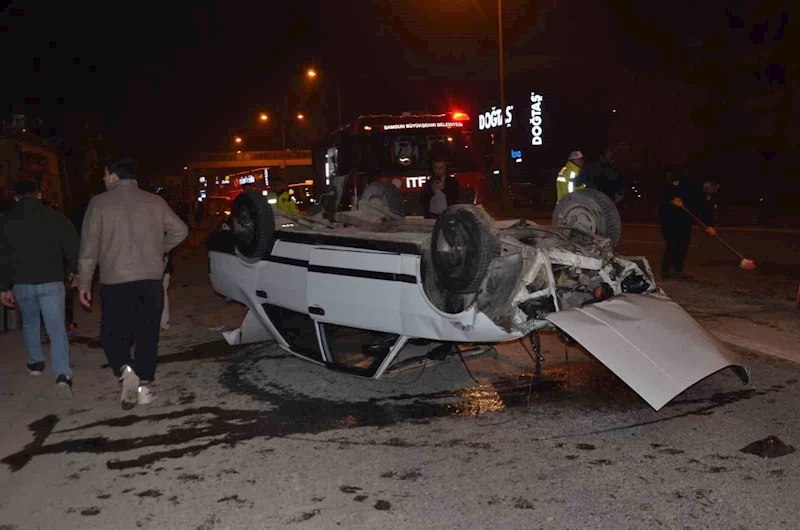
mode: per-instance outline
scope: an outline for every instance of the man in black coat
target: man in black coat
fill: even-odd
[[[24,342],[27,350],[27,367],[30,375],[40,375],[44,369],[45,361],[41,340],[41,318],[51,341],[52,370],[56,378],[56,391],[60,398],[72,397],[72,374],[69,361],[69,344],[64,321],[65,302],[64,265],[66,261],[70,274],[70,281],[73,285],[77,283],[74,276],[78,269],[79,235],[68,219],[42,202],[39,187],[33,181],[18,181],[15,186],[17,204],[13,210],[0,219],[0,302],[9,307],[19,306],[22,318]]]
[[[607,149],[598,160],[585,165],[581,170],[575,181],[576,188],[581,185],[585,185],[587,188],[599,190],[618,204],[623,197],[624,191],[624,181],[613,165],[613,151]]]
[[[663,198],[659,209],[660,227],[666,246],[662,261],[661,272],[663,279],[690,279],[684,272],[684,263],[690,247],[694,220],[683,208],[674,204],[675,199],[679,199],[683,206],[699,218],[709,227],[706,231],[709,235],[715,235],[714,227],[713,196],[721,189],[716,178],[705,178],[701,186],[690,183],[686,177],[673,177],[672,168],[667,167],[667,174],[668,183],[665,184]]]

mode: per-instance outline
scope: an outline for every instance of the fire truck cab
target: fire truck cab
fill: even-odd
[[[456,179],[459,185],[459,203],[482,204],[486,193],[486,179],[479,169],[473,146],[470,118],[460,111],[443,114],[368,115],[359,117],[351,124],[341,128],[317,146],[314,152],[315,177],[314,195],[319,198],[333,190],[337,193],[328,195],[339,198],[331,204],[320,203],[327,210],[346,210],[357,206],[358,198],[368,184],[378,181],[390,182],[401,191],[405,215],[421,215],[423,207],[420,201],[420,194],[431,176],[433,161],[442,157],[447,163],[448,178]]]

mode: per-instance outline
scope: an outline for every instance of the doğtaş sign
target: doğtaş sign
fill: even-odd
[[[494,107],[490,110],[479,115],[479,130],[485,130],[498,127],[504,124],[508,127],[511,127],[513,106],[511,105],[507,105],[505,111],[505,120],[503,117],[503,111]]]
[[[531,117],[529,121],[532,127],[531,130],[531,145],[535,146],[542,145],[542,110],[543,96],[534,92],[531,92]]]

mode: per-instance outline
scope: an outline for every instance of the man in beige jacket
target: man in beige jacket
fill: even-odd
[[[90,200],[82,228],[79,262],[79,279],[80,301],[88,309],[92,300],[92,279],[96,268],[99,264],[101,308],[101,342],[110,365],[122,383],[122,408],[127,410],[137,405],[149,404],[155,397],[149,386],[155,375],[160,322],[164,300],[162,283],[165,264],[165,255],[187,237],[188,228],[160,196],[138,189],[133,162],[129,158],[106,164],[104,179],[107,191]],[[131,338],[135,338],[135,362],[130,357]]]

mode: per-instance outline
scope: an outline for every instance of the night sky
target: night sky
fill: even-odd
[[[430,1],[424,0],[298,1],[265,2],[248,6],[210,2],[203,7],[176,8],[167,3],[106,4],[101,8],[62,3],[47,8],[14,1],[0,19],[0,43],[4,73],[0,103],[19,105],[57,127],[64,128],[64,117],[82,112],[97,116],[108,139],[145,163],[153,171],[173,172],[180,168],[188,152],[228,149],[233,135],[254,132],[259,111],[294,113],[301,110],[311,117],[306,130],[290,131],[290,142],[306,142],[335,123],[335,83],[340,82],[345,119],[362,113],[474,108],[476,101],[494,91],[497,69],[495,0]],[[534,71],[562,73],[565,82],[599,83],[613,88],[618,71],[657,72],[667,67],[681,52],[703,44],[723,62],[783,38],[791,2],[730,2],[719,1],[651,3],[505,0],[508,75]],[[303,77],[308,65],[318,68],[325,82],[322,94]]]

